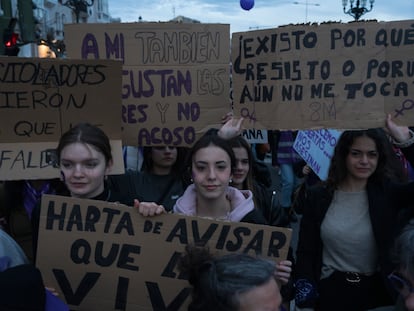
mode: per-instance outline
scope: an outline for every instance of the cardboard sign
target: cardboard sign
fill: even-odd
[[[113,153],[116,165],[113,169],[113,173],[118,174],[124,172],[121,145],[121,125],[120,121],[121,111],[120,91],[121,79],[120,75],[122,66],[121,61],[106,60],[102,61],[88,60],[74,60],[4,57],[0,61],[0,180],[50,178],[59,177],[59,170],[53,166],[53,151],[57,146],[60,136],[72,126],[80,122],[89,122],[102,128],[112,141],[113,145]]]
[[[349,129],[383,127],[387,113],[391,113],[401,124],[414,125],[414,20],[389,22],[355,22],[347,24],[329,23],[318,25],[306,25],[288,26],[271,29],[237,33],[232,35],[233,93],[235,114],[247,118],[250,122],[243,123],[253,128],[282,129],[301,129],[338,128]]]
[[[84,59],[122,59],[124,65],[122,73],[122,104],[123,141],[125,145],[137,146],[152,145],[192,145],[201,133],[212,127],[219,127],[221,119],[231,109],[230,100],[230,60],[229,55],[230,34],[229,25],[211,24],[161,23],[119,23],[117,24],[81,24],[65,25],[65,39],[69,56]]]
[[[186,310],[190,297],[190,286],[177,268],[178,259],[187,244],[201,243],[209,247],[212,252],[220,254],[234,252],[256,255],[279,261],[286,258],[291,237],[291,229],[260,225],[214,221],[201,218],[169,214],[153,217],[143,217],[134,209],[121,204],[46,195],[42,199],[41,215],[37,255],[37,264],[47,285],[57,289],[61,298],[67,302],[72,310],[102,311],[109,310]]]
[[[318,176],[322,180],[327,180],[331,159],[333,155],[336,144],[341,134],[341,131],[330,129],[323,129],[321,130],[314,130],[298,131],[293,147],[296,151],[305,161]]]
[[[57,166],[56,149],[58,142],[39,142],[35,143],[0,143],[0,180],[42,179],[51,179],[60,177],[60,171]],[[113,165],[109,174],[122,174],[124,171],[124,166],[122,150],[122,143],[120,139],[110,141],[113,159]]]

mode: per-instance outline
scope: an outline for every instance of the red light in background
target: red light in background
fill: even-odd
[[[11,47],[16,45],[18,40],[19,34],[15,33],[12,33],[10,38],[5,44],[6,47]]]

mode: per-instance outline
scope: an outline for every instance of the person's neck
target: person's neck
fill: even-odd
[[[171,167],[164,167],[154,166],[151,171],[152,174],[157,175],[169,175],[171,172]]]
[[[225,195],[219,198],[210,200],[197,197],[196,207],[197,211],[197,216],[214,218],[214,219],[226,217],[231,211],[231,204],[230,199],[229,201]]]
[[[245,190],[243,188],[243,184],[238,184],[232,183],[231,186],[240,190]]]
[[[338,189],[345,192],[360,192],[365,190],[366,189],[367,181],[366,179],[360,180],[356,179],[346,178],[340,185],[339,183]]]
[[[73,197],[83,199],[91,199],[102,200],[106,201],[109,197],[109,190],[102,185],[101,187],[92,193],[86,194],[88,195],[81,196],[71,193],[71,197]]]
[[[29,180],[28,182],[35,190],[40,191],[41,191],[43,187],[44,187],[48,184],[50,184],[50,181],[48,180]]]

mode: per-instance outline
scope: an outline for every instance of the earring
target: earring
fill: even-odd
[[[230,177],[229,182],[230,183],[234,182],[233,181]]]

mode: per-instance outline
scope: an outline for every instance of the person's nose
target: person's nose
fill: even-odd
[[[208,171],[208,177],[210,180],[214,180],[216,177],[216,172],[214,168],[215,167],[210,167]]]
[[[235,169],[239,171],[240,170],[242,170],[242,165],[241,161],[236,161],[236,164]]]
[[[361,157],[361,162],[364,163],[368,163],[368,155],[364,153],[363,153]]]
[[[169,154],[173,151],[173,147],[167,146],[164,148],[164,153],[168,153]]]
[[[74,170],[73,175],[76,177],[82,177],[84,173],[83,168],[81,164],[77,164],[74,166]]]
[[[414,311],[414,293],[410,293],[409,295],[405,297],[405,304],[408,311]]]

